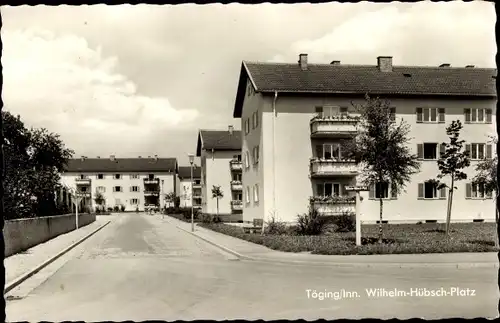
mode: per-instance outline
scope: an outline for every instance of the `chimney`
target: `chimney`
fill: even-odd
[[[141,157],[143,156],[138,156],[139,159],[143,158]]]
[[[450,67],[450,64],[448,63],[444,63],[439,66],[439,67],[443,68],[444,67]]]
[[[307,62],[308,54],[300,54],[299,56],[299,60],[298,62],[300,66],[301,70],[305,71],[306,70],[308,69],[307,66],[308,63]]]
[[[330,64],[333,65],[340,65],[340,61],[334,60],[333,62],[332,60]]]
[[[86,157],[82,155],[81,158],[82,163],[84,161]]]
[[[379,71],[384,72],[392,72],[392,56],[380,56],[378,57],[377,58],[377,64]]]
[[[229,125],[228,128],[229,134],[232,135],[233,133],[234,128],[233,125]]]
[[[115,155],[111,155],[110,158],[111,161],[115,161]]]
[[[154,155],[154,160],[157,161],[158,161],[158,155]]]
[[[473,68],[476,66],[474,65],[466,65],[465,68]]]
[[[100,156],[97,156],[98,159],[100,159]]]

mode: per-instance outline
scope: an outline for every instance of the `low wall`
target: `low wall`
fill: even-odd
[[[45,217],[10,220],[5,221],[3,233],[5,244],[5,257],[24,251],[41,243],[45,242],[62,234],[75,230],[76,226],[75,219],[75,214],[69,214],[65,215],[61,215]],[[96,214],[79,214],[79,228],[88,225],[96,220]]]

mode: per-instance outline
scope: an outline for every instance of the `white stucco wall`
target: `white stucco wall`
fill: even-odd
[[[258,93],[253,97],[261,99],[256,100],[245,98],[242,121],[242,130],[244,130],[244,119],[251,117],[252,109],[261,108],[263,112],[260,124],[263,128],[243,138],[243,152],[256,143],[260,141],[261,149],[259,172],[252,169],[243,172],[243,182],[245,187],[258,182],[262,182],[260,207],[244,207],[244,218],[268,217],[271,210],[273,191],[272,180],[276,177],[276,217],[290,222],[296,219],[297,214],[307,212],[308,199],[314,192],[314,183],[309,177],[309,159],[313,153],[309,122],[315,113],[315,106],[328,105],[351,106],[352,99],[283,97],[279,95],[276,102],[275,139],[275,147],[273,155],[272,125],[272,96],[263,98]],[[496,101],[476,100],[450,100],[398,99],[391,101],[391,106],[396,107],[397,119],[403,118],[411,125],[410,146],[413,152],[417,154],[417,143],[449,141],[444,128],[454,120],[459,120],[464,123],[463,108],[491,108],[494,114]],[[423,160],[420,173],[415,175],[406,188],[406,192],[400,195],[397,200],[389,200],[384,203],[384,219],[393,222],[412,222],[428,220],[444,220],[446,215],[447,200],[417,200],[418,183],[431,178],[435,178],[438,173],[437,162]],[[452,221],[470,221],[475,218],[494,219],[494,200],[475,200],[465,199],[465,180],[457,184],[458,188],[453,201]],[[492,124],[465,124],[461,136],[468,142],[486,143],[489,135],[495,135],[495,115]],[[427,107],[446,108],[446,122],[442,124],[416,124],[415,107]],[[363,203],[363,219],[367,222],[375,222],[378,218],[379,202],[365,199]],[[474,166],[478,163],[474,162],[466,171],[470,176],[474,176]],[[274,171],[272,163],[274,154],[276,165]],[[358,99],[358,103],[364,102]]]
[[[64,173],[61,177],[61,183],[66,186],[76,189],[76,184],[75,179],[80,177],[81,174],[87,175],[91,182],[92,207],[95,207],[95,199],[97,187],[105,187],[105,192],[102,193],[106,201],[106,207],[114,207],[118,202],[126,207],[127,212],[135,210],[137,206],[141,211],[144,210],[144,204],[145,200],[144,193],[144,178],[147,178],[150,173],[133,173],[139,175],[139,179],[130,179],[131,173],[104,173],[104,179],[97,179],[97,173]],[[160,179],[160,207],[164,207],[164,195],[174,191],[175,182],[173,173],[163,173],[155,172],[155,177]],[[113,192],[113,186],[122,186],[122,192]],[[139,186],[139,192],[133,192],[129,190],[133,186]],[[131,205],[132,198],[138,199],[138,205]],[[121,179],[114,179],[114,174],[122,174]]]

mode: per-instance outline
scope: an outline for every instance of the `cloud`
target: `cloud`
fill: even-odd
[[[4,83],[3,94],[5,109],[15,114],[20,114],[27,125],[46,128],[61,135],[67,146],[77,151],[88,151],[91,146],[104,151],[110,147],[125,147],[127,151],[138,151],[148,142],[147,146],[162,151],[162,142],[157,133],[174,132],[190,128],[200,115],[196,109],[177,109],[170,104],[168,98],[147,96],[138,93],[136,83],[116,71],[120,63],[117,57],[103,56],[101,47],[91,48],[85,39],[71,34],[56,34],[50,31],[32,28],[27,30],[1,31],[4,45],[3,62]]]
[[[300,53],[309,53],[311,62],[327,63],[335,59],[340,60],[344,63],[359,64],[376,64],[376,56],[385,55],[393,56],[395,64],[422,65],[438,65],[442,63],[449,63],[456,66],[464,66],[470,64],[485,67],[494,67],[496,47],[495,36],[495,12],[492,4],[485,2],[422,2],[397,6],[377,5],[372,10],[356,14],[338,24],[327,33],[319,37],[300,39],[291,44],[288,53],[280,53],[291,60]]]

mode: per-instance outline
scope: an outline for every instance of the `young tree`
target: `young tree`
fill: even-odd
[[[97,192],[95,196],[94,200],[98,206],[103,206],[105,202],[105,199],[102,193],[101,192]]]
[[[168,204],[169,208],[173,202],[174,203],[176,196],[174,192],[171,192],[167,194],[166,193],[165,200]]]
[[[219,199],[223,197],[223,191],[222,191],[220,186],[215,186],[215,184],[212,188],[212,198],[216,198],[217,208],[217,216],[219,213]]]
[[[470,165],[469,153],[465,150],[464,145],[465,141],[460,139],[460,131],[462,130],[463,126],[459,120],[455,120],[446,128],[446,132],[449,137],[449,143],[442,143],[440,148],[441,156],[437,162],[440,173],[437,177],[437,179],[429,180],[436,185],[437,190],[448,188],[448,201],[445,233],[448,238],[449,233],[453,198],[453,194],[456,189],[455,183],[458,181],[467,179],[467,174],[462,170]],[[449,185],[441,181],[445,177],[449,177]]]
[[[416,155],[411,153],[408,145],[410,138],[408,137],[410,130],[409,125],[401,119],[398,125],[395,121],[395,116],[391,111],[388,101],[370,98],[367,94],[365,104],[355,106],[360,116],[358,124],[358,130],[354,140],[348,140],[344,142],[343,152],[345,157],[359,163],[361,170],[360,182],[365,185],[379,187],[383,185],[391,188],[392,195],[402,192],[407,183],[411,180],[411,176],[419,171],[420,165]],[[380,219],[379,226],[379,243],[382,243],[383,233],[382,221],[383,217],[383,195],[378,194]]]

